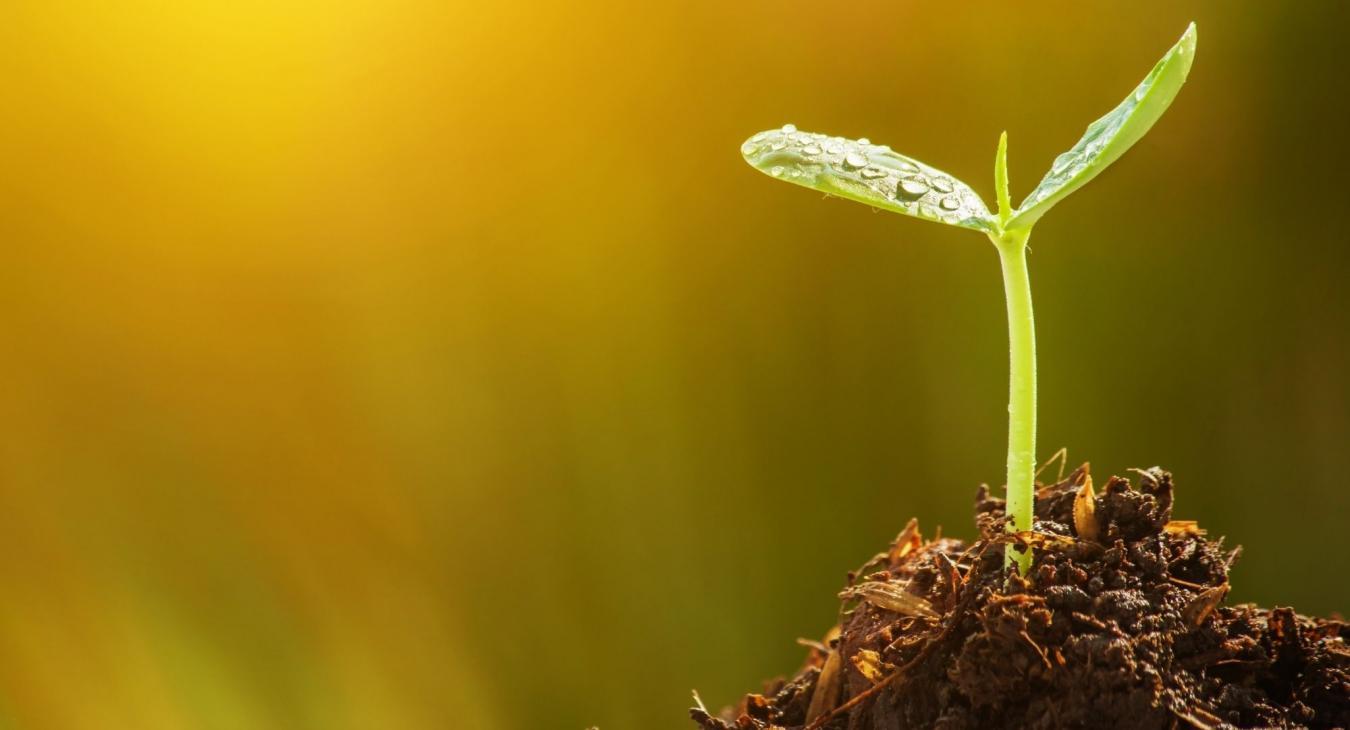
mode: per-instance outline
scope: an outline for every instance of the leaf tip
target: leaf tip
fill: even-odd
[[[1056,158],[1050,170],[1005,225],[1014,228],[1029,228],[1053,205],[1088,182],[1117,159],[1146,133],[1169,106],[1186,80],[1194,60],[1197,35],[1196,23],[1191,22],[1179,40],[1167,51],[1141,83],[1115,108],[1091,124],[1073,148]]]
[[[1192,20],[1175,46],[1174,50],[1176,54],[1192,56],[1195,50],[1198,36],[1196,23]]]
[[[766,132],[759,132],[746,139],[740,146],[740,150],[743,158],[749,165],[756,166],[756,159],[766,145],[761,144],[767,134]]]
[[[995,170],[995,184],[998,203],[999,225],[1006,225],[1013,213],[1010,196],[1007,166],[1007,133],[1005,129],[1000,136],[996,153]]]
[[[740,149],[743,157],[748,164],[768,174],[771,165],[780,164],[779,158],[790,158],[795,151],[789,144],[790,140],[799,134],[797,127],[789,123],[780,128],[758,132],[745,140],[741,145]]]

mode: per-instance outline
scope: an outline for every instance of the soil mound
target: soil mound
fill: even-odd
[[[1035,531],[1012,536],[1005,532],[1004,502],[979,489],[975,518],[982,538],[970,545],[954,539],[924,540],[913,520],[886,551],[850,575],[841,597],[841,623],[820,643],[813,643],[803,669],[791,680],[778,680],[717,716],[698,706],[690,714],[703,730],[863,730],[1043,728],[1350,728],[1350,630],[1343,620],[1306,618],[1287,608],[1268,610],[1249,605],[1225,606],[1229,571],[1240,550],[1226,551],[1193,522],[1172,520],[1172,476],[1159,468],[1141,471],[1138,488],[1115,476],[1096,493],[1086,464],[1060,482],[1038,489]],[[1024,579],[1004,566],[1004,547],[1010,541],[1034,547],[1033,566]]]

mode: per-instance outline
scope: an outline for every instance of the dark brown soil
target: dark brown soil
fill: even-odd
[[[715,717],[699,706],[690,713],[703,730],[852,730],[1054,728],[1350,728],[1350,629],[1343,620],[1304,618],[1288,608],[1221,605],[1228,591],[1228,572],[1239,550],[1225,551],[1192,522],[1172,522],[1172,476],[1158,468],[1140,472],[1139,488],[1114,477],[1094,497],[1086,464],[1063,481],[1038,490],[1035,532],[1012,536],[1004,531],[1003,501],[980,489],[975,514],[982,538],[971,545],[954,539],[923,540],[913,521],[889,549],[849,576],[842,600],[840,625],[811,650],[803,668],[792,680],[778,680]],[[1025,579],[1004,567],[1003,548],[1011,539],[1034,547],[1034,564]]]

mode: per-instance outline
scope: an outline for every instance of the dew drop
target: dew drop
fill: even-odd
[[[887,175],[887,172],[878,167],[869,165],[861,170],[860,175],[866,179],[878,179]]]
[[[759,146],[753,142],[747,142],[742,145],[742,150],[743,154],[748,156],[753,154],[759,150]]]
[[[905,160],[899,160],[895,162],[895,166],[902,171],[914,173],[919,172],[919,168],[915,165]]]
[[[818,145],[812,144],[808,144],[802,148],[802,154],[808,156],[815,156],[821,154],[822,150]]]
[[[856,142],[860,145],[870,145],[870,139],[865,137],[863,138],[859,138]]]
[[[771,150],[776,151],[780,151],[786,148],[786,143],[780,141],[774,143],[770,146]]]
[[[924,182],[916,178],[908,178],[900,181],[896,191],[897,196],[909,200],[915,200],[927,193],[930,189]]]
[[[951,180],[940,177],[936,177],[932,179],[932,187],[936,190],[944,194],[953,192],[954,190]]]
[[[773,166],[770,170],[770,174],[774,177],[781,177],[784,173],[784,167],[780,166]]]
[[[945,210],[950,211],[955,211],[961,207],[961,203],[958,197],[954,196],[944,197],[940,202],[940,206]]]
[[[795,133],[798,131],[796,126],[790,123],[785,125],[781,128],[781,132],[786,135]]]
[[[843,159],[844,166],[851,169],[856,169],[864,167],[868,164],[868,160],[866,156],[856,151],[851,151],[846,153]]]

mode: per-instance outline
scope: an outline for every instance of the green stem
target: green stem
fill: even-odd
[[[1026,260],[1026,246],[1029,230],[1006,231],[994,238],[1001,260],[1008,314],[1010,355],[1009,441],[1007,461],[1007,513],[1010,518],[1007,529],[1012,532],[1028,531],[1032,529],[1034,490],[1036,416],[1036,370],[1035,337],[1031,292]],[[1006,552],[1006,562],[1015,562],[1024,575],[1030,564],[1030,551],[1019,551],[1010,545]]]

